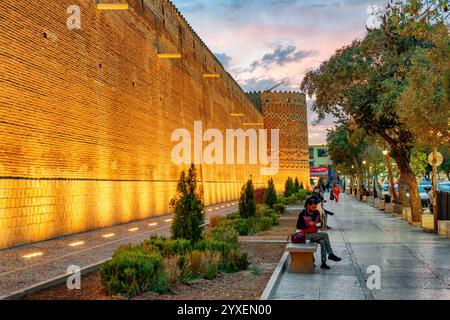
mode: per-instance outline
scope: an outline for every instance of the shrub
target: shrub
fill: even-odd
[[[294,183],[291,177],[288,177],[288,178],[285,183],[285,188],[284,195],[285,197],[289,197],[293,194],[295,193],[295,188]]]
[[[173,285],[179,283],[182,278],[182,268],[180,267],[184,262],[184,256],[182,260],[179,255],[165,257],[163,257],[163,266],[167,281],[170,285]]]
[[[226,219],[232,220],[236,219],[241,218],[240,212],[236,212],[232,213],[226,216]]]
[[[266,216],[267,216],[270,211],[271,210],[269,206],[265,205],[258,205],[257,208],[256,213],[256,217],[259,218]]]
[[[181,173],[180,180],[177,187],[177,195],[170,201],[170,206],[175,215],[174,221],[172,225],[172,235],[174,239],[187,239],[195,242],[199,241],[202,237],[203,230],[201,226],[204,222],[204,206],[201,200],[201,195],[197,190],[197,176],[195,166],[192,164],[186,176],[184,171]]]
[[[274,211],[280,214],[284,214],[286,211],[286,206],[281,203],[275,203],[273,207]]]
[[[245,236],[249,235],[252,229],[252,227],[251,223],[249,219],[244,219],[240,218],[234,220],[234,225],[236,229],[240,236]]]
[[[111,260],[102,265],[100,269],[100,274],[102,283],[107,293],[115,295],[121,295],[129,298],[148,291],[153,291],[159,293],[166,293],[169,289],[169,285],[163,267],[163,259],[159,252],[154,250],[149,252],[141,246],[130,246],[118,249],[114,254]]]
[[[266,217],[262,217],[260,220],[261,226],[261,230],[264,231],[270,230],[273,224],[272,218],[267,216]]]
[[[212,242],[213,241],[221,241],[229,243],[236,244],[237,246],[238,242],[239,234],[235,227],[235,222],[231,221],[225,221],[218,225],[220,226],[213,228],[211,228],[208,232],[210,233]]]
[[[255,190],[255,199],[257,204],[263,204],[264,202],[264,196],[266,192],[266,188],[258,188],[256,189]]]
[[[239,211],[242,218],[245,218],[254,217],[256,212],[256,205],[255,194],[253,185],[252,180],[248,180],[248,182],[243,186],[239,203]]]
[[[294,186],[294,192],[297,193],[300,191],[300,184],[298,179],[296,176]]]
[[[242,252],[239,248],[236,248],[229,250],[222,260],[221,269],[224,272],[228,273],[237,272],[242,270],[246,270],[249,266],[248,255],[246,252]]]
[[[190,240],[180,239],[168,239],[164,237],[160,237],[154,236],[149,239],[142,244],[142,246],[149,246],[148,252],[151,252],[151,248],[156,248],[164,256],[179,255],[183,255],[187,252],[192,251],[192,246]]]
[[[219,271],[219,266],[221,262],[221,256],[220,252],[203,251],[197,250],[193,250],[190,255],[186,257],[185,263],[186,269],[191,278],[195,278],[212,279],[216,276]]]
[[[223,222],[224,218],[219,216],[211,216],[209,220],[209,226],[210,228],[214,228],[218,226],[221,222],[222,220]]]
[[[270,178],[268,183],[268,187],[264,195],[264,204],[268,205],[271,209],[277,202],[277,196],[275,186],[272,178]]]

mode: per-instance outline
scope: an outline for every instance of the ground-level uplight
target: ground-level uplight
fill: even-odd
[[[34,252],[36,253],[31,253],[23,256],[23,258],[27,258],[26,259],[38,257],[43,255],[43,253],[41,252]]]
[[[154,222],[156,223],[150,223],[149,226],[155,226],[159,223]]]
[[[84,242],[82,241],[78,241],[80,242],[76,242],[69,244],[69,246],[74,247],[79,246],[84,244]]]
[[[388,150],[383,150],[382,152],[384,156],[388,156],[389,152]]]
[[[174,220],[172,219],[166,219],[165,222],[172,222]]]
[[[116,235],[114,233],[111,233],[103,235],[103,238],[108,238],[113,237]]]
[[[134,232],[139,230],[139,228],[132,228],[127,230],[130,232]]]

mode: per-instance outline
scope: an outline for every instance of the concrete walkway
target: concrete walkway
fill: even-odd
[[[67,274],[67,268],[72,265],[76,265],[82,269],[94,266],[106,260],[110,259],[114,251],[121,245],[139,243],[153,235],[169,235],[172,220],[170,216],[162,216],[88,232],[8,249],[0,250],[0,299],[4,299],[12,295],[18,295],[37,286],[44,285]],[[225,215],[238,210],[238,202],[229,202],[206,208],[207,217],[213,215]]]
[[[408,224],[402,219],[380,211],[356,200],[349,196],[343,196],[340,204],[328,203],[324,206],[337,214],[329,219],[329,223],[334,229],[329,232],[330,237],[335,254],[343,258],[343,262],[337,263],[330,261],[331,270],[316,269],[314,274],[291,274],[286,271],[282,274],[279,282],[272,295],[272,299],[295,300],[357,300],[361,299],[374,300],[404,300],[408,299],[421,300],[450,299],[450,240],[425,232]],[[368,290],[366,283],[369,276],[367,270],[369,266],[379,266],[381,273],[381,289]],[[320,251],[315,256],[317,265],[320,260]]]

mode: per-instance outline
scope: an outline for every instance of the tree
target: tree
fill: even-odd
[[[197,184],[197,176],[195,167],[192,163],[187,175],[184,170],[181,174],[177,189],[177,193],[174,198],[170,201],[170,206],[175,216],[174,222],[172,224],[172,237],[175,239],[185,239],[197,242],[201,240],[203,231],[202,226],[204,223],[204,206],[201,199],[201,192],[198,191]]]
[[[297,176],[295,179],[294,185],[294,189],[295,193],[298,193],[300,190],[300,184]]]
[[[284,196],[286,197],[290,197],[291,195],[295,193],[295,188],[294,183],[291,177],[288,177],[285,183],[285,187]]]
[[[247,181],[247,182],[243,187],[241,193],[241,195],[239,203],[239,208],[240,216],[243,218],[247,218],[254,217],[256,214],[256,198],[253,184],[251,179]]]
[[[272,178],[270,178],[268,182],[268,187],[264,195],[264,203],[270,207],[271,208],[278,202],[277,197],[275,186]]]
[[[417,141],[429,144],[432,148],[435,160],[439,146],[448,144],[450,141],[449,135],[450,103],[450,39],[446,25],[441,24],[432,29],[432,33],[425,31],[422,35],[431,41],[431,48],[418,48],[412,60],[412,66],[407,75],[407,86],[400,97],[398,103],[399,107],[398,112],[403,122],[409,125]],[[437,166],[434,162],[432,166],[433,176],[433,191],[435,199],[437,198]],[[437,219],[437,208],[435,205],[435,216]],[[437,222],[435,226],[437,229]]]
[[[430,24],[424,26],[416,23],[412,24],[409,18],[411,12],[417,12],[413,8],[417,1],[410,0],[392,3],[384,16],[381,29],[370,30],[362,40],[356,40],[350,45],[338,50],[330,59],[321,65],[319,69],[308,73],[302,83],[302,89],[310,95],[317,97],[312,108],[319,114],[319,120],[330,114],[336,117],[340,123],[354,123],[368,134],[373,136],[378,135],[382,137],[390,147],[392,156],[395,160],[400,172],[402,180],[407,184],[410,195],[410,205],[414,222],[421,221],[422,208],[416,178],[410,164],[412,150],[416,142],[416,138],[409,125],[402,120],[398,113],[398,101],[407,84],[408,71],[416,51],[430,46],[430,41],[423,38],[419,30],[434,27]],[[426,24],[430,21],[436,21],[435,15],[430,13],[425,19],[419,19],[419,23]],[[409,28],[416,30],[416,32],[407,32]]]
[[[367,143],[365,141],[361,131],[354,126],[351,126],[346,124],[342,124],[334,129],[328,132],[327,137],[327,143],[329,147],[329,155],[334,164],[342,173],[351,177],[351,186],[353,186],[354,181],[353,181],[355,174],[357,181],[357,189],[359,193],[361,182],[361,176],[363,172],[362,161],[363,163],[363,155],[367,147]]]

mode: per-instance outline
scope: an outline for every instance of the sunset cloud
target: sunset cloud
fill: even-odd
[[[283,81],[278,90],[300,90],[300,83],[307,72],[316,68],[339,48],[350,43],[355,39],[363,36],[366,31],[366,24],[369,18],[368,9],[372,4],[383,5],[385,0],[228,0],[172,0],[177,6],[197,32],[213,51],[228,71],[246,91],[265,90]],[[325,143],[326,129],[333,126],[332,119],[327,119],[318,126],[314,127],[310,124],[310,143]],[[315,119],[315,114],[310,111],[308,115],[309,124]]]

